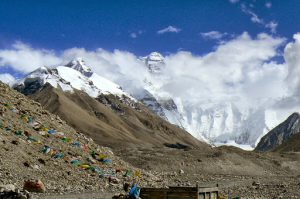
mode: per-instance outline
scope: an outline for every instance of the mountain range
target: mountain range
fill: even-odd
[[[129,94],[123,91],[120,86],[106,79],[95,73],[86,65],[82,59],[76,59],[65,65],[52,67],[41,67],[31,73],[23,79],[13,86],[17,90],[39,102],[48,110],[53,113],[58,115],[72,126],[94,139],[98,143],[106,146],[117,147],[132,145],[143,145],[156,146],[178,144],[191,147],[209,146],[192,137],[189,133],[178,127],[171,124],[155,114]]]
[[[258,105],[249,107],[241,107],[238,103],[228,102],[216,103],[212,102],[200,104],[187,101],[178,97],[172,97],[164,92],[160,89],[170,80],[163,75],[165,72],[165,59],[159,52],[154,52],[145,57],[140,57],[140,61],[146,67],[149,74],[144,80],[142,85],[137,89],[130,89],[113,82],[102,76],[92,71],[82,58],[75,59],[64,65],[60,66],[40,67],[15,83],[12,87],[26,95],[30,95],[39,101],[49,109],[56,109],[52,112],[57,113],[63,109],[62,102],[58,101],[64,96],[65,100],[63,102],[70,101],[66,104],[78,104],[82,109],[82,101],[86,101],[83,96],[94,102],[104,100],[107,105],[115,111],[118,110],[119,117],[125,110],[119,110],[110,102],[117,100],[120,107],[120,102],[126,102],[126,106],[131,107],[135,114],[139,112],[142,104],[150,109],[161,118],[171,123],[188,132],[199,140],[215,145],[234,145],[246,149],[253,149],[264,135],[282,121],[276,119],[276,114],[274,110],[266,108],[262,105]],[[93,112],[94,107],[83,107],[89,112]],[[147,110],[151,116],[155,115]]]

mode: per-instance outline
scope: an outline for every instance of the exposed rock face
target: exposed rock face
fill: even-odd
[[[275,149],[281,145],[285,143],[295,135],[299,133],[300,131],[300,117],[299,113],[293,113],[292,115],[287,118],[284,122],[280,124],[263,137],[255,149],[255,150],[260,151],[271,151]]]

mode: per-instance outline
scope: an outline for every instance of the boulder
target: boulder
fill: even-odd
[[[33,192],[44,193],[46,190],[44,183],[40,180],[28,180],[24,182],[24,184],[23,189],[29,191],[29,192]]]

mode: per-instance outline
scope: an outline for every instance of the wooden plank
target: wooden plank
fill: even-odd
[[[216,187],[207,188],[209,187],[205,188],[199,188],[198,191],[199,193],[210,192],[217,192],[218,190],[218,188]]]
[[[169,190],[175,190],[190,191],[196,191],[199,189],[196,187],[169,187]]]

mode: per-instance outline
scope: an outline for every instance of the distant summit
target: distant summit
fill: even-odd
[[[71,61],[67,64],[65,66],[72,68],[78,71],[88,77],[90,77],[93,73],[91,68],[85,64],[85,61],[81,58],[77,58]]]
[[[148,55],[148,56],[141,58],[145,63],[145,64],[148,68],[149,72],[153,74],[157,74],[161,73],[162,69],[163,68],[165,64],[164,62],[164,58],[160,53],[156,52],[153,52]]]

